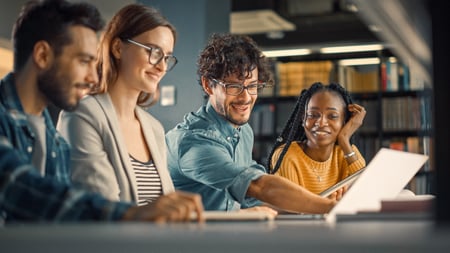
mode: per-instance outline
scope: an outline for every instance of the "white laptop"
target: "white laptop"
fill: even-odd
[[[385,148],[381,148],[375,156],[366,167],[359,177],[355,181],[343,197],[336,205],[326,216],[328,222],[335,222],[337,214],[355,214],[360,211],[379,211],[381,207],[381,200],[386,199],[391,199],[395,198],[415,175],[425,163],[428,159],[427,155],[399,151]]]
[[[427,155],[399,151],[385,148],[381,148],[375,156],[354,181],[343,197],[329,213],[325,215],[309,214],[295,214],[279,215],[275,218],[279,220],[288,219],[326,219],[327,222],[334,223],[336,220],[336,215],[343,214],[349,215],[362,211],[379,211],[381,206],[381,200],[395,198],[420,169],[428,159]]]

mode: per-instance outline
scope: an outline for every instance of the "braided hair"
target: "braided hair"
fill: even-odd
[[[348,105],[353,103],[350,94],[339,84],[335,83],[331,83],[328,85],[323,84],[320,82],[316,82],[311,85],[309,89],[304,89],[298,98],[293,110],[288,119],[281,133],[277,138],[275,143],[269,154],[267,161],[267,167],[270,174],[274,174],[278,171],[280,164],[292,142],[298,141],[302,142],[307,139],[304,129],[302,125],[306,108],[312,96],[317,93],[328,91],[340,95],[345,103],[345,123],[349,120],[351,114],[348,109]],[[271,160],[275,150],[285,143],[285,145],[273,169],[271,167]]]

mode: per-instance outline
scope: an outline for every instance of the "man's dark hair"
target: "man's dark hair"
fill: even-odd
[[[66,0],[33,0],[28,2],[23,7],[13,28],[12,34],[14,50],[14,71],[18,71],[22,69],[33,50],[34,45],[39,41],[43,40],[48,42],[52,47],[56,55],[60,54],[63,46],[71,43],[71,37],[68,31],[68,27],[72,25],[81,25],[91,29],[97,32],[103,28],[104,22],[98,10],[95,6],[88,3],[74,2],[69,2]]]
[[[249,78],[252,71],[256,68],[258,69],[258,81],[265,82],[271,84],[272,82],[272,74],[268,61],[256,44],[250,37],[242,35],[228,34],[218,34],[218,33],[211,36],[206,47],[201,53],[198,59],[198,68],[197,72],[201,86],[201,77],[212,78],[220,80],[231,75],[237,75],[238,79],[243,80]]]
[[[276,141],[269,154],[266,165],[268,170],[272,174],[276,173],[280,165],[283,158],[292,142],[297,142],[295,141],[304,142],[307,138],[302,124],[304,119],[306,106],[314,94],[327,91],[336,94],[341,97],[345,104],[345,123],[349,120],[351,114],[348,109],[348,105],[353,103],[350,95],[340,84],[334,83],[327,85],[325,85],[319,82],[315,82],[309,89],[303,89],[288,120]],[[275,166],[271,169],[271,160],[275,150],[283,144],[285,144]]]

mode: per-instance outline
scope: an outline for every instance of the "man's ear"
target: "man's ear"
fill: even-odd
[[[53,50],[47,41],[39,41],[34,45],[32,55],[33,60],[36,65],[41,69],[49,69],[51,66],[54,60],[54,54]]]
[[[210,85],[211,80],[203,76],[202,75],[201,80],[202,86],[204,91],[209,95],[212,95],[213,94],[212,89]]]

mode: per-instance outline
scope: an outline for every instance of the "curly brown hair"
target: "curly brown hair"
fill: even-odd
[[[216,33],[211,35],[207,45],[199,56],[197,63],[199,67],[197,71],[199,84],[201,85],[201,78],[204,77],[210,79],[214,78],[220,80],[231,75],[236,75],[239,80],[243,80],[248,79],[255,68],[258,70],[258,80],[270,84],[273,82],[271,69],[270,68],[268,59],[264,56],[256,44],[254,40],[249,37],[244,35],[240,35],[224,33]]]

